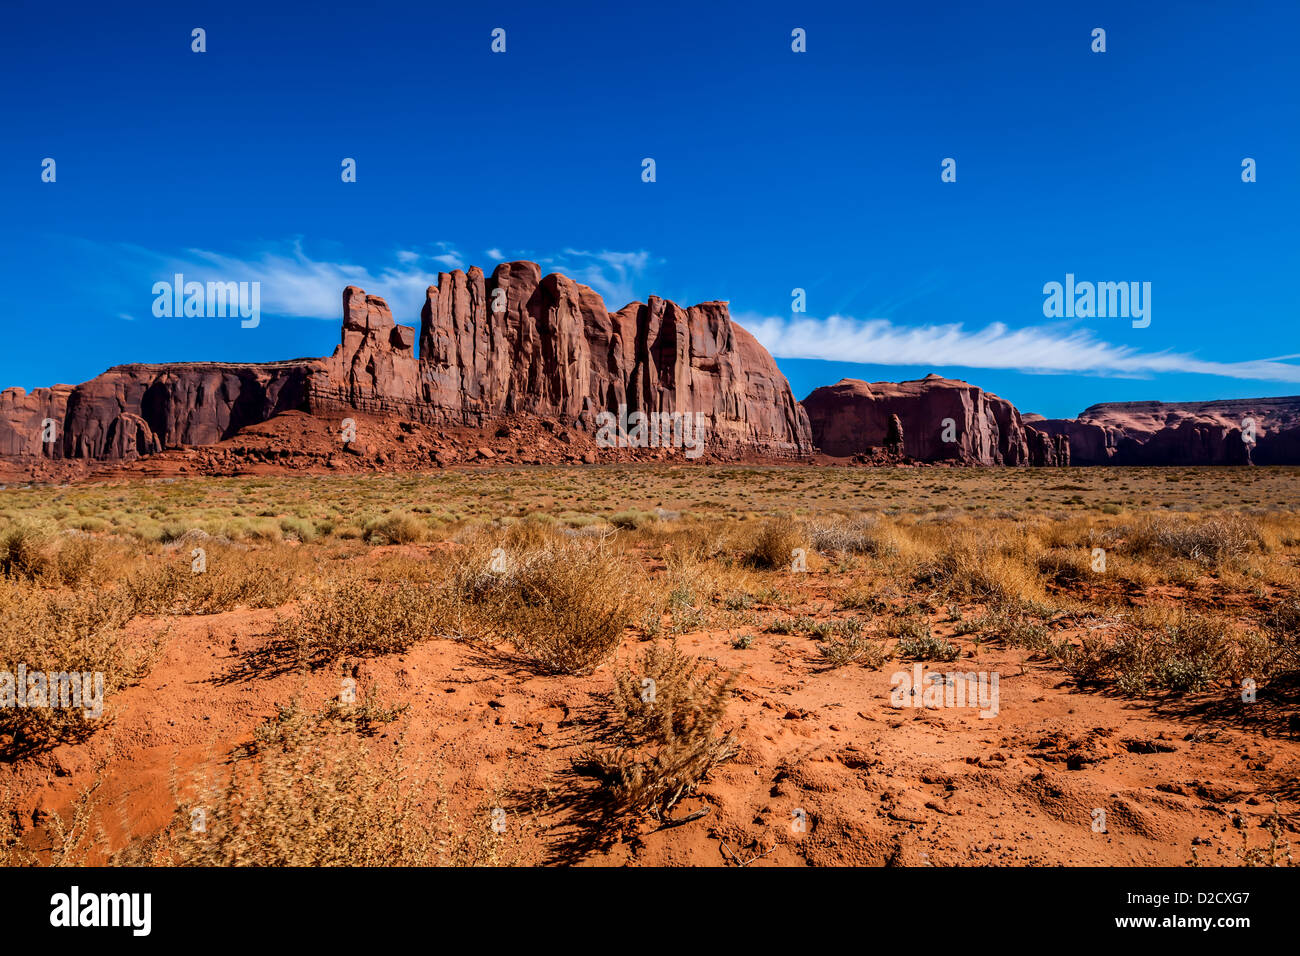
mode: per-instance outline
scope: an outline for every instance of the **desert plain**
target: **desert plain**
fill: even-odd
[[[11,484],[0,491],[0,655],[9,669],[103,674],[103,712],[40,706],[0,706],[0,858],[8,865],[1100,865],[1289,865],[1299,822],[1300,468],[973,468],[644,464],[532,466],[487,463],[424,472],[136,476],[75,484]]]

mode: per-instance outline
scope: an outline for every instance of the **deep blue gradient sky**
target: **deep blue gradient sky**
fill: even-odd
[[[8,7],[0,100],[6,143],[0,154],[0,277],[7,290],[0,386],[79,382],[121,361],[263,360],[329,353],[337,339],[339,296],[346,280],[388,297],[398,321],[417,326],[423,288],[451,264],[493,266],[493,256],[536,259],[596,286],[612,309],[653,292],[685,304],[719,298],[774,351],[797,396],[845,376],[894,380],[938,372],[982,384],[1028,411],[1068,416],[1097,401],[1300,394],[1300,65],[1300,3],[1267,3],[709,3],[277,4],[272,2],[63,4],[21,1]],[[234,319],[154,319],[151,287],[181,265],[189,278],[262,281],[263,318],[255,330]],[[1124,319],[1044,319],[1042,286],[1070,272],[1082,279],[1152,283],[1152,325],[1139,330]],[[791,316],[792,288],[807,289],[807,315]],[[358,160],[358,182],[340,182],[342,157]],[[191,53],[191,28],[207,29],[207,53]],[[490,52],[492,28],[507,29],[507,53]],[[1107,53],[1090,52],[1092,28],[1107,29]],[[792,28],[807,30],[808,53],[790,51]],[[1242,158],[1258,161],[1258,183],[1241,182]],[[957,183],[939,181],[944,157],[957,159]],[[57,160],[57,182],[40,182],[42,158]],[[642,158],[656,159],[658,182],[641,182]]]

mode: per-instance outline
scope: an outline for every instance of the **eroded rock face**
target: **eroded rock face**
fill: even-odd
[[[1137,402],[1095,404],[1073,419],[1033,421],[1033,427],[1051,434],[1068,436],[1074,464],[1161,465],[1300,464],[1300,397],[1186,403]],[[1253,429],[1255,442],[1248,440]]]
[[[1118,444],[1123,435],[1121,431],[1111,426],[1072,419],[1044,419],[1040,416],[1028,415],[1023,418],[1027,426],[1039,432],[1067,442],[1071,453],[1072,462],[1079,465],[1112,464],[1118,451]]]
[[[57,457],[68,399],[74,387],[70,385],[56,385],[51,388],[38,388],[29,394],[22,388],[13,387],[0,391],[0,456],[16,458],[21,457]]]
[[[1029,465],[1037,467],[1063,467],[1071,465],[1071,451],[1069,437],[1063,434],[1052,435],[1031,425],[1026,425]]]
[[[81,385],[0,393],[0,455],[125,460],[182,445],[210,445],[286,410],[346,416],[348,409],[422,422],[480,426],[499,416],[523,412],[593,430],[602,411],[700,413],[705,448],[720,453],[802,456],[813,451],[808,420],[770,356],[750,334],[731,321],[725,302],[708,302],[686,309],[656,297],[610,314],[595,291],[556,273],[543,278],[535,262],[501,263],[489,278],[476,268],[444,274],[428,289],[419,336],[421,356],[415,356],[416,330],[395,323],[385,300],[350,285],[344,292],[341,342],[330,357],[264,364],[188,363],[118,366]],[[57,421],[57,440],[43,443],[41,422],[49,417]]]
[[[804,401],[816,446],[829,455],[842,457],[869,453],[887,444],[892,415],[901,423],[903,456],[919,461],[950,461],[955,463],[1021,465],[1029,461],[1026,434],[1018,411],[1009,402],[965,382],[930,375],[920,381],[869,383],[851,379],[814,390]]]
[[[800,456],[812,452],[808,421],[772,358],[750,334],[732,321],[725,303],[711,301],[686,309],[659,297],[629,305],[611,315],[595,291],[557,273],[543,277],[535,262],[501,263],[488,278],[479,268],[440,274],[438,285],[429,287],[421,317],[420,356],[415,366],[418,385],[412,392],[405,383],[407,363],[400,363],[390,383],[376,380],[373,391],[390,396],[392,411],[410,406],[421,421],[476,426],[504,414],[528,413],[593,430],[602,412],[702,413],[706,446],[715,451]]]
[[[343,293],[343,321],[341,342],[330,357],[320,360],[319,367],[311,369],[306,380],[306,409],[311,410],[353,409],[375,414],[392,414],[404,418],[419,419],[417,404],[418,365],[413,350],[415,335],[414,328],[396,325],[385,299],[367,294],[355,286],[348,286]]]
[[[891,413],[887,424],[884,445],[887,452],[891,454],[901,454],[904,447],[904,436],[902,423],[900,418],[897,414]]]
[[[308,360],[270,364],[188,363],[118,366],[71,390],[56,458],[129,459],[166,448],[213,444],[236,433],[241,427],[263,421],[282,411],[301,407],[306,397],[306,383],[315,363]]]

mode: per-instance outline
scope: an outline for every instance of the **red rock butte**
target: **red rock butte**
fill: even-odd
[[[868,383],[850,378],[813,391],[803,402],[809,416],[815,445],[832,456],[871,455],[886,448],[891,416],[897,416],[901,433],[901,447],[893,450],[899,457],[922,461],[949,461],[962,464],[1023,465],[1030,462],[1029,442],[1020,414],[1012,404],[973,385],[932,374],[924,379],[899,383],[886,382]]]
[[[1075,464],[1158,465],[1277,465],[1300,464],[1300,396],[1175,403],[1149,402],[1102,403],[1089,407],[1075,419],[1046,420],[1025,416],[1034,429],[1067,439]]]
[[[1091,406],[1075,419],[1046,419],[1039,415],[1021,414],[1011,403],[966,382],[931,375],[918,381],[868,383],[850,378],[815,390],[802,402],[809,415],[815,445],[826,454],[869,462],[900,460],[962,464],[1056,466],[1081,465],[1300,465],[1300,396],[1179,403],[1146,402],[1106,403]],[[893,447],[888,442],[893,417],[902,441]]]
[[[430,424],[480,427],[503,415],[529,414],[594,432],[598,413],[624,405],[631,411],[703,414],[705,448],[718,454],[805,457],[813,451],[807,417],[769,353],[731,318],[724,302],[705,302],[686,309],[656,296],[609,313],[597,292],[560,274],[543,275],[536,262],[502,262],[488,278],[478,267],[439,274],[437,285],[428,287],[415,356],[416,329],[396,324],[385,300],[350,286],[344,290],[342,340],[330,357],[257,364],[195,362],[119,365],[80,385],[0,392],[0,454],[11,459],[36,458],[131,460],[167,449],[214,444],[289,410],[331,417],[350,410]]]

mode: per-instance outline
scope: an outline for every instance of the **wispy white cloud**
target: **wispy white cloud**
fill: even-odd
[[[1013,329],[1000,322],[969,330],[961,323],[908,326],[885,319],[860,320],[836,314],[827,318],[770,316],[741,312],[735,316],[774,356],[884,365],[1013,369],[1022,371],[1141,377],[1167,373],[1190,373],[1249,380],[1300,383],[1300,353],[1240,361],[1207,360],[1187,351],[1150,351],[1103,341],[1092,330],[1055,324]],[[263,246],[256,253],[242,256],[194,248],[175,256],[121,243],[107,251],[131,272],[144,274],[139,301],[120,303],[118,317],[126,321],[152,305],[152,282],[179,272],[196,281],[260,281],[262,307],[267,314],[337,320],[341,312],[341,291],[350,284],[387,299],[399,323],[416,322],[428,288],[446,268],[464,268],[465,259],[451,242],[432,243],[423,250],[394,250],[390,264],[374,268],[308,255],[299,240]],[[602,295],[611,311],[644,295],[652,268],[662,262],[646,252],[590,251],[567,248],[556,254],[541,256],[522,250],[488,249],[489,259],[526,258],[540,262],[544,271],[559,271],[591,286]]]
[[[155,280],[169,280],[177,271],[194,281],[255,281],[261,284],[261,309],[267,314],[337,320],[341,312],[341,292],[347,284],[386,298],[398,321],[410,324],[419,316],[428,286],[436,284],[439,272],[466,268],[471,262],[450,242],[437,242],[421,248],[395,250],[389,263],[374,268],[308,254],[299,240],[260,245],[255,252],[241,254],[194,248],[173,255],[121,243],[106,250],[115,259],[127,262],[125,271],[145,273],[149,280],[140,286],[148,292]],[[551,257],[491,249],[485,271],[506,258],[536,259],[546,272],[559,271],[596,289],[613,311],[636,297],[636,289],[652,260],[647,252],[585,252],[568,248]],[[127,306],[152,307],[152,292],[139,303],[122,303]]]
[[[643,296],[642,285],[646,279],[649,267],[661,261],[653,259],[647,251],[625,252],[605,250],[597,252],[566,248],[561,253],[538,261],[548,270],[561,272],[591,287],[603,297],[609,310],[613,311]]]
[[[1205,360],[1190,353],[1167,350],[1151,352],[1099,340],[1091,330],[1052,326],[1013,329],[1000,322],[971,330],[959,323],[917,326],[897,325],[886,319],[859,320],[837,315],[826,318],[787,318],[740,313],[735,317],[777,358],[801,358],[880,365],[947,366],[1120,376],[1147,376],[1162,373],[1190,373],[1263,381],[1300,382],[1300,366],[1282,361],[1293,356],[1229,362]]]
[[[261,285],[261,308],[269,314],[336,320],[341,313],[341,294],[345,286],[354,285],[386,298],[399,321],[410,323],[423,305],[427,286],[436,283],[437,271],[397,254],[395,263],[375,271],[366,267],[311,257],[304,252],[300,243],[295,242],[245,257],[192,248],[179,256],[158,256],[165,267],[159,277],[167,278],[170,271],[182,272],[198,281],[258,281]]]

